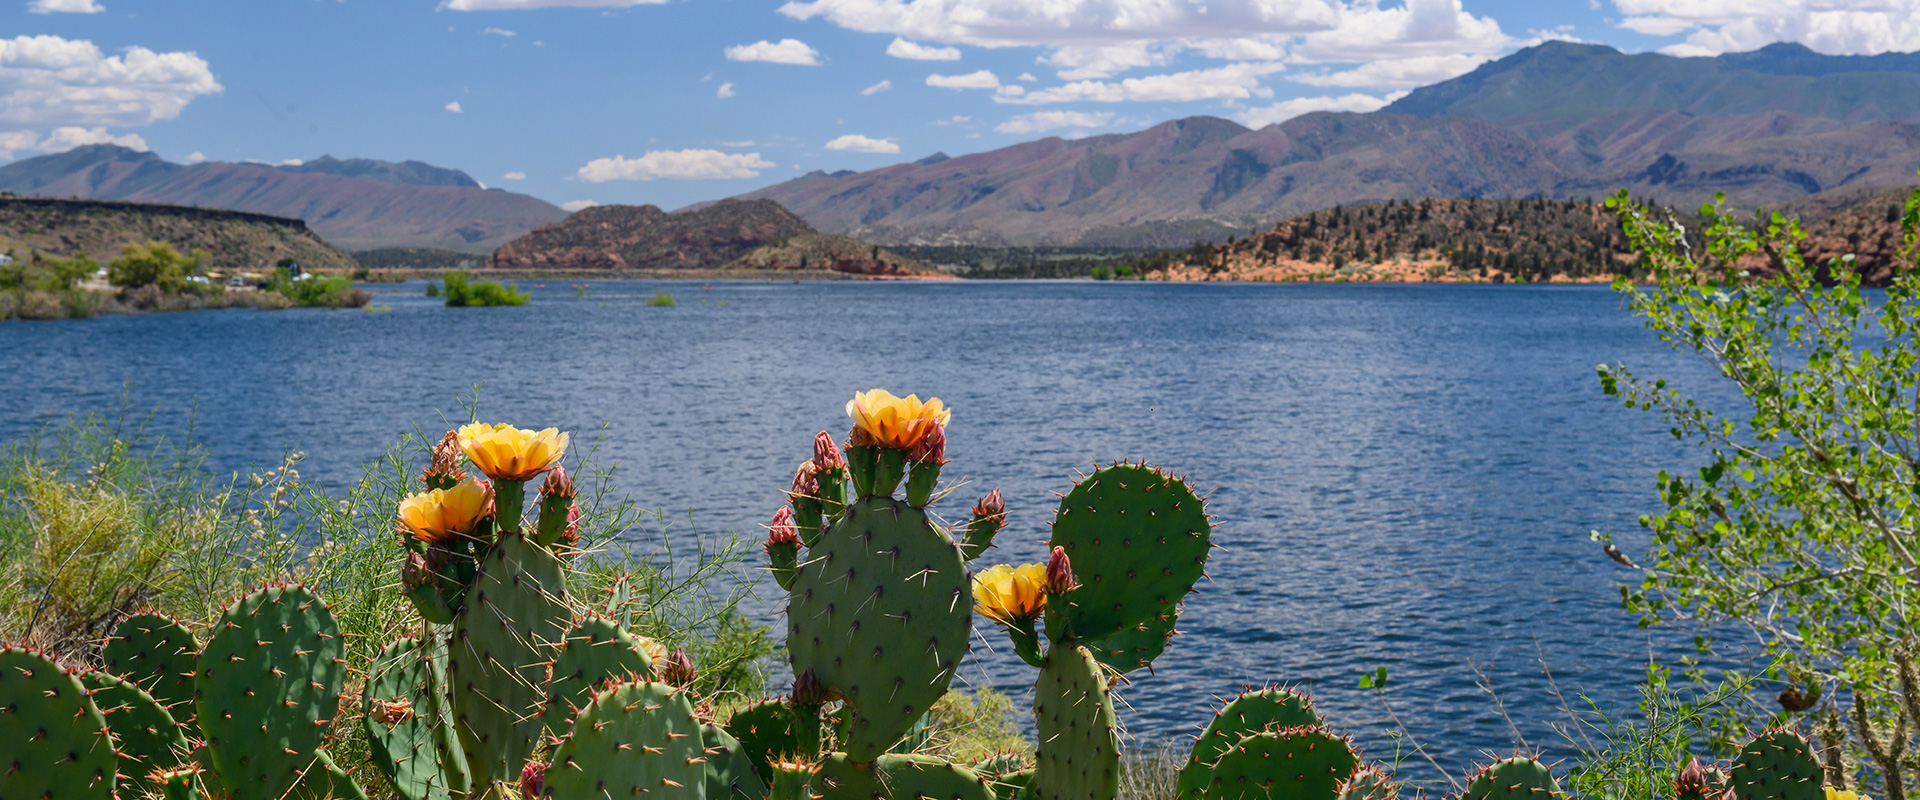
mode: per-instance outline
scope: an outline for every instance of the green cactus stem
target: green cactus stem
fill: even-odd
[[[323,602],[303,585],[269,586],[240,598],[225,610],[200,656],[195,680],[197,716],[213,765],[236,800],[280,800],[311,762],[338,708],[340,688],[346,672],[343,642],[336,620]]]
[[[495,480],[492,484],[494,492],[494,525],[501,535],[520,533],[524,522],[525,481]]]
[[[140,793],[158,792],[160,788],[151,778],[156,772],[180,766],[190,749],[184,730],[158,701],[133,683],[121,677],[102,672],[84,672],[79,676],[116,740],[119,759],[120,787],[123,794],[130,790]]]
[[[552,674],[542,715],[542,724],[546,735],[558,741],[572,730],[573,720],[593,697],[595,690],[614,680],[655,680],[655,666],[637,638],[615,621],[598,617],[586,617],[576,622],[565,634],[564,644],[553,661]]]
[[[564,563],[551,553],[518,534],[505,534],[491,549],[468,595],[468,602],[457,614],[449,640],[448,665],[455,729],[468,760],[475,794],[484,794],[517,778],[541,735],[549,666],[572,619],[567,599]]]
[[[703,768],[707,800],[764,800],[767,794],[767,787],[741,743],[720,726],[708,723],[700,725],[702,743],[705,751]]]
[[[933,494],[939,480],[942,465],[935,460],[915,462],[911,465],[904,494],[908,504],[916,508],[923,508],[932,502]]]
[[[1342,783],[1336,792],[1336,800],[1398,800],[1398,787],[1382,769],[1373,765],[1366,765],[1356,770],[1349,779]]]
[[[570,737],[557,747],[544,776],[544,797],[564,799],[602,797],[655,797],[706,800],[705,745],[686,693],[662,683],[634,682],[613,685],[598,693],[581,713]]]
[[[336,764],[326,751],[316,751],[313,762],[306,768],[288,796],[292,800],[370,800],[365,792],[354,779]]]
[[[821,747],[821,722],[818,708],[797,707],[777,699],[770,699],[751,705],[736,712],[726,724],[727,731],[738,740],[764,782],[772,783],[775,779],[773,765],[783,760],[812,762],[818,758]]]
[[[823,760],[811,784],[816,796],[824,800],[915,800],[919,798],[937,798],[941,800],[996,800],[992,790],[981,776],[969,769],[927,756],[900,754],[883,755],[872,761],[857,761],[842,753],[834,753]]]
[[[1183,481],[1144,464],[1115,464],[1085,477],[1062,499],[1053,524],[1050,546],[1064,548],[1079,586],[1063,596],[1050,599],[1046,630],[1051,640],[1098,641],[1162,619],[1186,596],[1203,573],[1210,545],[1210,523],[1201,501]]]
[[[782,760],[771,765],[772,778],[766,800],[818,800],[818,796],[812,793],[810,783],[815,769],[805,763]]]
[[[875,474],[877,470],[880,447],[869,445],[849,445],[846,449],[846,467],[855,499],[864,499],[874,494]],[[822,485],[824,491],[825,485],[823,480]]]
[[[1810,743],[1792,731],[1775,729],[1766,731],[1741,748],[1733,760],[1729,773],[1730,787],[1737,800],[1820,800],[1824,797],[1823,770]]]
[[[907,451],[891,447],[875,447],[873,457],[873,477],[866,496],[883,497],[891,497],[905,475],[907,462]]]
[[[1552,775],[1550,768],[1532,757],[1515,757],[1494,762],[1478,771],[1468,782],[1459,800],[1560,800],[1566,796]]]
[[[51,800],[109,800],[114,796],[116,772],[114,745],[104,717],[93,703],[79,678],[34,651],[12,647],[0,648],[0,697],[5,705],[0,708],[0,743],[4,743],[6,768],[0,768],[0,798],[47,798]]]
[[[445,658],[417,640],[408,638],[391,642],[376,657],[363,690],[362,725],[368,739],[371,760],[390,780],[396,793],[407,800],[443,800],[463,796],[470,786],[464,759],[458,753],[445,698]]]
[[[1346,741],[1322,728],[1289,728],[1253,734],[1245,738],[1221,755],[1214,767],[1203,796],[1208,800],[1261,800],[1281,796],[1294,800],[1333,800],[1341,785],[1351,778],[1358,765],[1358,758]]]
[[[1270,729],[1319,727],[1325,723],[1314,710],[1309,697],[1281,688],[1269,688],[1242,693],[1224,705],[1196,740],[1177,782],[1177,800],[1198,800],[1211,780],[1212,770],[1219,757],[1248,736]]]
[[[1037,800],[1111,800],[1118,795],[1120,772],[1116,718],[1105,674],[1085,647],[1057,647],[1048,653],[1034,689],[1035,730],[1039,744],[1031,790]]]
[[[192,719],[193,679],[200,650],[199,642],[185,625],[159,613],[146,612],[132,615],[122,622],[108,639],[102,654],[106,671],[131,681],[154,697],[181,723]]]
[[[963,557],[970,561],[979,557],[991,546],[996,535],[1004,527],[1006,520],[1006,508],[1004,499],[999,489],[995,488],[982,497],[973,507],[961,541]]]
[[[165,800],[198,800],[199,796],[196,788],[195,777],[199,772],[197,768],[184,767],[167,770],[157,770],[149,776],[150,783],[158,786],[160,796]]]

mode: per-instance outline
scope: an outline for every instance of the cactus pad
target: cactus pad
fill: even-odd
[[[338,766],[325,751],[316,751],[313,762],[306,769],[288,796],[291,800],[369,800],[368,796],[353,778]]]
[[[104,717],[93,704],[80,680],[57,664],[27,649],[0,647],[0,742],[5,742],[5,768],[0,769],[0,797],[57,800],[110,800],[114,795],[116,766],[114,748]]]
[[[1177,604],[1169,604],[1161,609],[1159,614],[1143,624],[1085,644],[1099,662],[1122,674],[1150,665],[1164,650],[1174,634],[1179,610]]]
[[[1063,634],[1082,641],[1095,641],[1132,630],[1169,615],[1202,576],[1210,544],[1210,524],[1201,500],[1179,479],[1142,464],[1115,464],[1084,478],[1063,497],[1052,526],[1050,546],[1063,547],[1080,586],[1065,595],[1065,621],[1049,613],[1046,626],[1050,637],[1059,642]]]
[[[772,778],[766,800],[816,800],[817,796],[813,794],[810,787],[813,771],[811,767],[799,762],[781,761],[773,765]]]
[[[152,780],[153,773],[181,765],[190,750],[184,731],[158,701],[126,678],[103,672],[87,672],[79,676],[117,742],[122,794],[157,792],[161,787]]]
[[[194,679],[200,646],[192,633],[181,623],[156,613],[139,613],[121,622],[107,642],[102,654],[106,671],[135,683],[168,709],[178,722],[188,722],[193,713]]]
[[[694,800],[705,799],[705,754],[701,732],[686,694],[662,683],[636,682],[613,685],[596,694],[577,719],[573,734],[554,751],[552,763],[545,772],[545,798],[633,797],[648,796]]]
[[[1460,796],[1460,800],[1559,800],[1565,796],[1548,767],[1534,758],[1516,757],[1498,761],[1483,768],[1471,778]]]
[[[1111,800],[1118,792],[1120,773],[1115,713],[1103,670],[1086,648],[1058,646],[1049,652],[1034,689],[1035,730],[1039,744],[1031,790],[1037,800]]]
[[[1213,766],[1221,755],[1248,736],[1270,729],[1322,726],[1324,722],[1313,709],[1309,697],[1285,689],[1270,688],[1243,693],[1223,706],[1196,741],[1185,766],[1179,776],[1177,797],[1181,800],[1193,800],[1201,796],[1210,781]]]
[[[1398,796],[1398,787],[1383,770],[1376,766],[1368,765],[1357,769],[1350,778],[1340,786],[1336,793],[1336,800],[1395,800]]]
[[[543,726],[548,737],[560,738],[570,731],[574,717],[592,698],[594,690],[613,679],[654,679],[652,661],[634,637],[618,623],[601,617],[588,617],[577,622],[565,635],[565,643],[555,658],[543,718]]]
[[[718,725],[703,723],[700,727],[705,756],[704,771],[707,800],[764,800],[767,793],[766,785],[740,742]]]
[[[1358,759],[1346,741],[1322,728],[1289,728],[1250,735],[1221,755],[1214,767],[1204,795],[1207,800],[1264,800],[1282,796],[1290,800],[1333,800],[1340,786],[1351,778],[1358,764]]]
[[[735,713],[726,725],[728,732],[739,741],[764,781],[774,782],[773,765],[780,760],[811,760],[818,757],[820,749],[820,726],[817,709],[797,709],[777,699],[756,703]]]
[[[850,757],[865,761],[878,757],[906,735],[917,721],[945,693],[968,647],[971,628],[968,575],[957,545],[930,522],[924,511],[887,497],[871,497],[852,504],[825,529],[797,570],[788,608],[788,646],[795,675],[811,669],[820,682],[845,698],[851,727],[843,748]]]
[[[995,800],[995,795],[984,779],[972,770],[927,756],[899,754],[884,755],[871,762],[855,762],[844,754],[836,753],[823,760],[811,785],[815,795],[823,800]]]
[[[452,734],[444,698],[444,667],[418,640],[409,638],[392,642],[377,655],[363,691],[363,725],[368,737],[371,760],[390,778],[396,793],[407,800],[443,800],[464,794],[468,786],[463,762],[444,750]]]
[[[340,687],[346,672],[341,635],[333,615],[318,597],[300,585],[266,587],[239,599],[223,613],[199,658],[195,679],[197,716],[212,762],[236,800],[272,800],[282,797],[313,760],[327,727],[338,711]]]
[[[490,549],[455,619],[448,646],[448,666],[456,734],[467,755],[476,794],[497,783],[517,780],[541,733],[549,666],[572,617],[565,598],[566,578],[561,560],[518,534],[505,535]]]
[[[1733,760],[1729,774],[1729,788],[1739,800],[1819,800],[1823,797],[1824,773],[1811,744],[1791,731],[1775,729],[1767,731],[1742,747]]]

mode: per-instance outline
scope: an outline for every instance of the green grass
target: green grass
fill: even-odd
[[[656,291],[652,296],[644,300],[643,304],[647,306],[670,307],[678,305],[675,299],[670,293],[663,291]]]

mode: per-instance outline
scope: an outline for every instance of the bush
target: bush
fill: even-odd
[[[511,283],[503,285],[493,281],[472,281],[467,273],[460,271],[450,271],[444,275],[446,305],[450,307],[483,306],[516,306],[528,304],[531,295],[517,290],[517,286]]]
[[[671,294],[664,291],[656,291],[652,296],[643,301],[644,305],[648,306],[663,307],[671,307],[677,304],[675,299]]]
[[[329,276],[313,275],[300,280],[291,280],[282,274],[269,284],[266,291],[282,295],[298,307],[313,307],[336,308],[365,306],[371,299],[370,293],[354,287],[352,278],[344,276]]]
[[[129,289],[153,285],[164,292],[182,292],[192,290],[219,289],[208,284],[193,282],[187,278],[201,275],[201,261],[205,253],[197,251],[190,257],[181,255],[168,243],[155,241],[144,244],[127,244],[123,250],[123,256],[110,262],[108,266],[108,279],[113,285]]]

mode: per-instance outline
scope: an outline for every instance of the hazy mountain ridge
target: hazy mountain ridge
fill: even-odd
[[[327,156],[299,167],[243,163],[207,162],[190,165],[173,164],[154,154],[111,145],[92,145],[0,166],[0,191],[46,196],[130,201],[229,209],[303,219],[314,232],[341,248],[433,247],[483,253],[542,224],[565,219],[566,212],[535,197],[482,188],[464,173],[415,162],[384,162],[367,159],[338,160]]]
[[[1377,113],[1312,113],[1255,131],[1213,116],[1173,120],[1139,132],[1067,140],[1051,137],[982,153],[908,163],[857,173],[816,173],[741,196],[777,200],[817,228],[889,244],[1113,244],[1141,239],[1127,232],[1147,223],[1178,231],[1246,230],[1335,205],[1437,197],[1592,198],[1626,187],[1642,197],[1692,206],[1724,190],[1736,204],[1777,206],[1841,189],[1908,184],[1920,164],[1920,53],[1836,58],[1786,44],[1711,59],[1623,53],[1603,46],[1550,42],[1487,64],[1458,78],[1416,90]]]

